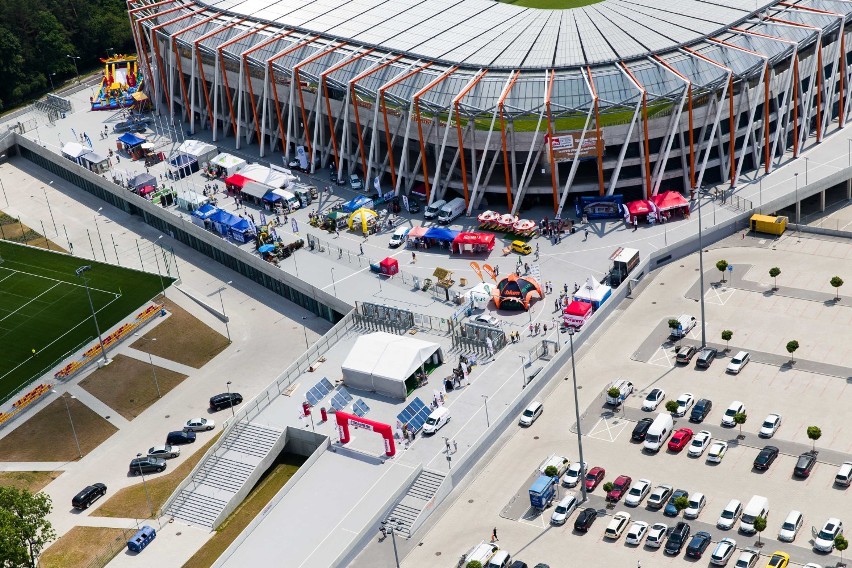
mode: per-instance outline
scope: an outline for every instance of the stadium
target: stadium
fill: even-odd
[[[225,0],[208,4],[187,0],[128,0],[129,16],[151,96],[161,114],[169,115],[182,130],[211,132],[214,142],[231,138],[237,149],[254,145],[268,160],[300,161],[305,168],[327,168],[344,177],[355,174],[387,191],[422,194],[428,201],[462,195],[471,210],[487,207],[514,213],[537,205],[552,206],[557,215],[580,194],[645,198],[662,190],[689,191],[707,185],[741,183],[746,173],[753,179],[843,126],[849,113],[849,56],[846,23],[852,4],[835,0],[808,0],[751,5],[732,0],[609,0],[569,10],[543,10],[484,0],[300,0],[268,3],[255,0]]]

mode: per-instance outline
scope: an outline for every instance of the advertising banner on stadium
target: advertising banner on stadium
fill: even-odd
[[[554,136],[550,138],[550,145],[553,156],[553,160],[557,163],[572,161],[579,154],[579,159],[592,159],[598,157],[599,153],[599,148],[603,148],[603,139],[599,144],[596,133],[587,131],[581,148],[580,145],[580,140],[582,136],[582,131],[575,131],[559,136]]]

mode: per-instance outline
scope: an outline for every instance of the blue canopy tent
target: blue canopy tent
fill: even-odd
[[[347,202],[343,204],[343,209],[348,213],[352,213],[361,208],[372,209],[374,205],[372,200],[368,197],[364,196],[358,196]]]
[[[204,221],[207,220],[217,212],[221,210],[209,204],[205,204],[192,212],[191,217],[194,224],[201,227],[205,227]]]
[[[238,218],[238,221],[230,227],[232,239],[241,242],[247,242],[254,237],[254,232],[252,229],[251,225],[247,220]]]
[[[137,191],[146,186],[153,186],[156,190],[157,184],[157,178],[151,174],[145,173],[140,173],[129,180],[128,182],[132,190]]]
[[[238,224],[242,219],[223,210],[217,210],[217,212],[210,216],[209,219],[212,223],[214,229],[222,236],[229,236],[232,227]]]
[[[140,145],[146,141],[145,139],[134,134],[129,132],[126,132],[119,137],[118,141],[122,143],[125,147],[130,148],[134,148]]]
[[[170,165],[176,168],[176,170],[172,175],[179,179],[190,175],[194,172],[198,172],[199,168],[198,160],[191,156],[184,154],[180,154],[168,161]]]
[[[283,200],[283,197],[273,191],[269,191],[262,197],[262,201],[272,204],[276,203],[279,201]]]
[[[459,231],[452,230],[445,227],[431,227],[422,237],[426,239],[431,239],[442,242],[452,242],[459,235]]]

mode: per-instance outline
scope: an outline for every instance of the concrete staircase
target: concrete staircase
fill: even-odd
[[[406,493],[387,517],[395,517],[402,527],[402,531],[405,535],[410,537],[419,525],[417,522],[423,510],[430,502],[437,493],[445,478],[444,474],[424,469],[419,474]]]
[[[258,480],[277,455],[276,446],[283,446],[284,431],[267,426],[251,423],[239,423],[232,428],[216,451],[198,465],[189,482],[179,492],[164,511],[165,515],[189,524],[211,529],[216,528],[229,504],[240,494],[244,496]]]

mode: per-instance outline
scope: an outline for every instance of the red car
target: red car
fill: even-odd
[[[593,467],[587,474],[585,480],[585,486],[587,491],[592,491],[602,482],[604,478],[606,473],[604,468],[598,467]]]
[[[628,476],[622,475],[617,477],[613,484],[613,489],[607,493],[606,500],[612,502],[618,502],[621,498],[629,489],[632,483],[632,478]]]
[[[676,431],[668,443],[668,449],[675,452],[681,451],[689,443],[693,436],[693,431],[688,428],[681,428]]]

